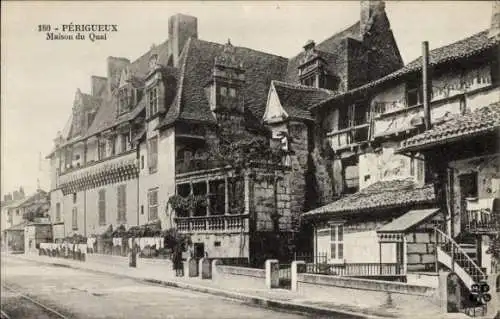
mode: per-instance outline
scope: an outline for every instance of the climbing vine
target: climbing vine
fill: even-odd
[[[170,197],[167,203],[172,209],[177,210],[177,209],[182,210],[191,211],[201,207],[207,207],[207,197],[204,195],[195,195],[191,194],[185,197],[178,195],[174,195]]]

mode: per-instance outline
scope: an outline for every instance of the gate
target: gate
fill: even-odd
[[[291,289],[291,264],[279,264],[279,287],[283,289]]]

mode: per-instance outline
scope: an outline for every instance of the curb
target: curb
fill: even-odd
[[[88,268],[48,261],[39,260],[18,256],[13,257],[37,263],[52,265],[57,267],[61,267],[86,271],[95,273],[111,275],[117,277],[130,279],[139,282],[161,285],[162,286],[189,290],[241,301],[248,304],[270,309],[282,310],[318,316],[330,316],[336,318],[344,318],[349,319],[353,318],[368,319],[378,319],[397,318],[397,316],[385,316],[369,314],[339,309],[333,309],[319,306],[315,306],[255,296],[213,288],[179,282],[146,278],[140,278],[123,274],[119,274],[101,270],[90,269]]]

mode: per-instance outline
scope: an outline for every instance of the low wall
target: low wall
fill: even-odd
[[[230,285],[234,287],[250,288],[261,289],[266,289],[265,280],[265,270],[263,269],[252,268],[231,266],[217,265],[212,269],[212,279],[218,283],[225,285]]]
[[[440,309],[440,300],[438,292],[435,288],[422,286],[410,285],[403,283],[381,281],[312,274],[298,274],[298,293],[305,296],[313,296],[313,298],[324,299],[329,297],[336,303],[374,309],[379,308],[383,309],[392,308],[396,308],[405,311],[413,311],[416,313],[421,309],[428,311],[435,311]]]
[[[439,278],[438,274],[434,273],[416,272],[413,273],[409,272],[406,277],[407,279],[407,284],[412,285],[423,286],[435,288],[437,289],[439,286]]]

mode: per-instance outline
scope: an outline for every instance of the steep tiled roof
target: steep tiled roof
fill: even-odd
[[[330,67],[334,67],[335,65],[334,61],[338,55],[346,55],[345,47],[341,45],[343,40],[347,38],[351,38],[360,40],[360,23],[359,21],[342,31],[335,34],[329,38],[316,45],[316,49],[322,52],[321,56],[324,58]],[[285,81],[292,83],[299,83],[299,77],[298,68],[301,63],[304,56],[304,52],[300,52],[299,54],[289,60]]]
[[[408,205],[430,203],[434,202],[435,199],[433,185],[427,185],[420,187],[415,184],[412,179],[401,179],[403,180],[379,181],[365,188],[354,194],[348,195],[336,201],[308,212],[303,215],[305,217],[311,217],[326,214],[355,213],[365,212],[367,210],[391,208]]]
[[[176,119],[180,119],[210,122],[214,122],[205,88],[212,78],[215,57],[222,55],[224,45],[191,38],[183,49],[180,65],[180,86],[176,101],[163,120],[161,126],[170,124]],[[234,57],[243,64],[246,82],[243,86],[243,95],[246,109],[252,112],[257,118],[261,118],[265,110],[268,89],[272,80],[284,78],[287,62],[285,58],[241,47],[235,47]]]
[[[488,37],[488,30],[477,33],[467,38],[466,38],[445,46],[434,49],[429,52],[429,64],[433,66],[473,56],[493,47],[499,44],[498,40]],[[354,95],[356,94],[378,86],[384,83],[401,78],[402,76],[422,70],[422,65],[421,57],[419,57],[402,68],[379,79],[339,95],[325,99],[325,100],[313,106],[313,108],[323,105],[328,102],[336,100],[349,95]]]
[[[479,109],[473,112],[463,115],[456,115],[444,122],[435,125],[432,129],[403,141],[401,147],[398,151],[407,151],[427,148],[445,143],[454,140],[486,133],[498,131],[500,128],[500,101]]]
[[[272,83],[282,106],[290,117],[305,119],[313,119],[308,109],[311,105],[315,104],[329,96],[336,94],[333,91],[295,84],[286,83],[279,81],[272,81]]]

